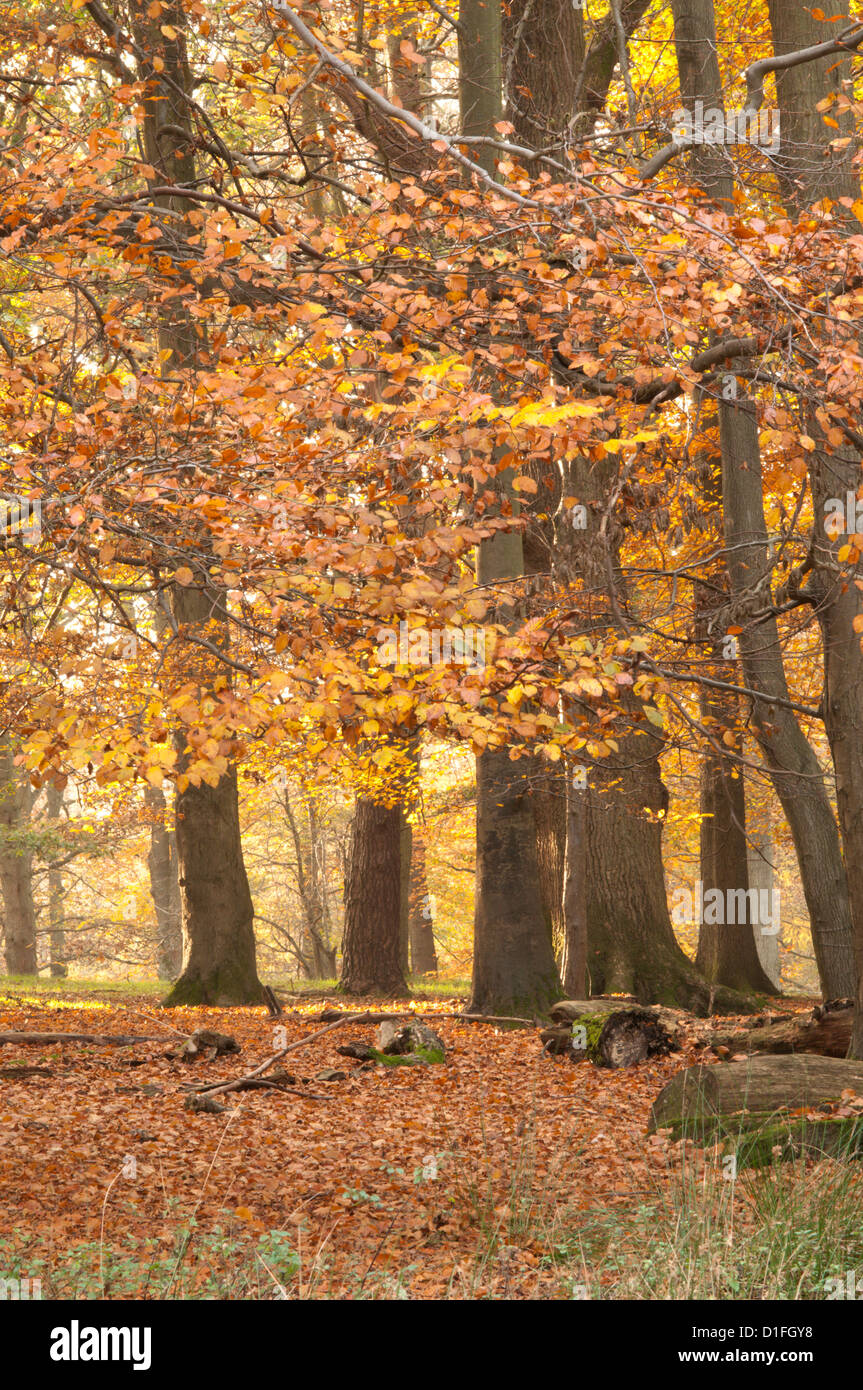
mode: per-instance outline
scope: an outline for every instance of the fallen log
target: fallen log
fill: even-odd
[[[130,1035],[102,1035],[79,1033],[45,1032],[2,1032],[0,1036],[0,1044],[51,1045],[71,1042],[95,1045],[131,1046],[139,1043],[164,1042],[164,1037],[147,1035],[136,1036]]]
[[[813,1109],[839,1100],[847,1090],[863,1097],[863,1062],[801,1054],[784,1056],[754,1056],[739,1062],[704,1064],[688,1068],[674,1076],[658,1095],[651,1109],[647,1132],[666,1128],[693,1133],[715,1129],[715,1117],[745,1113],[767,1118],[784,1110]]]
[[[45,1067],[21,1065],[17,1066],[0,1067],[0,1079],[7,1080],[21,1080],[36,1076],[54,1076],[53,1070]]]
[[[677,1045],[672,1034],[664,1025],[655,1010],[645,1009],[637,1005],[611,1009],[606,1001],[602,1010],[574,1011],[580,1001],[563,1001],[565,1009],[559,1004],[550,1012],[559,1019],[551,1028],[543,1029],[540,1034],[544,1051],[569,1055],[574,1059],[586,1059],[609,1068],[618,1069],[634,1065],[652,1055],[661,1055],[676,1049]]]
[[[806,1018],[798,1016],[762,1026],[754,1025],[734,1031],[713,1033],[708,1044],[716,1055],[724,1057],[740,1053],[761,1053],[773,1055],[811,1054],[835,1058],[846,1058],[850,1043],[853,1014],[853,1000],[837,1000],[818,1007]]]

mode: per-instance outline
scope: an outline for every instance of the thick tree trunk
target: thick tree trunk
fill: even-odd
[[[353,825],[348,873],[345,889],[345,919],[342,952],[343,956],[340,988],[347,994],[372,994],[403,995],[408,992],[401,961],[401,830],[403,815],[401,805],[384,806],[362,797],[358,801]]]
[[[54,861],[49,861],[48,872],[48,902],[50,975],[55,978],[65,978],[69,974],[66,962],[64,891],[62,867]],[[49,782],[46,791],[46,811],[49,819],[59,827],[63,804],[63,792],[53,782]]]
[[[551,940],[543,914],[529,776],[531,759],[511,760],[505,748],[487,748],[477,759],[477,837],[473,975],[470,1012],[504,1015],[543,1011],[561,992]],[[494,126],[501,118],[501,12],[499,0],[462,0],[459,13],[459,83],[461,127],[464,134],[494,136]],[[524,555],[520,532],[500,532],[479,545],[477,580],[492,592],[497,584],[524,576]],[[518,512],[517,499],[506,475],[498,480],[499,492],[507,496],[514,513]],[[489,170],[494,169],[494,154],[489,149],[474,156]]]
[[[176,979],[182,967],[183,953],[182,912],[176,841],[176,832],[168,829],[166,824],[167,802],[162,788],[149,786],[145,793],[145,804],[151,817],[150,842],[147,858],[151,893],[156,917],[157,935],[157,967],[159,979],[172,981]]]
[[[584,32],[583,11],[570,0],[514,0],[504,9],[502,32],[506,118],[514,127],[513,142],[539,150],[553,149],[563,142],[573,117],[577,81],[584,59]]]
[[[225,1005],[261,1002],[262,990],[256,968],[252,901],[242,853],[236,768],[229,766],[216,785],[184,783],[184,776],[194,756],[183,731],[176,732],[179,777],[175,804],[176,840],[184,944],[182,973],[164,1003],[169,1006],[195,1003]],[[221,594],[195,586],[173,585],[173,611],[178,630],[214,628],[218,638],[225,642],[226,624]],[[219,671],[218,657],[212,657],[210,676]]]
[[[436,973],[438,968],[434,934],[434,919],[426,872],[426,848],[424,833],[418,827],[413,834],[410,884],[410,915],[409,922],[411,969],[415,976]]]
[[[32,854],[26,841],[33,798],[28,777],[14,765],[14,746],[8,734],[0,738],[0,887],[3,896],[5,932],[5,960],[8,973],[16,975],[33,975],[37,973],[36,918],[32,884]]]
[[[857,1006],[850,1055],[863,1059],[863,757],[863,654],[854,624],[863,614],[863,594],[852,575],[836,554],[844,539],[828,535],[825,524],[829,499],[856,494],[861,482],[859,450],[848,447],[829,448],[813,415],[809,427],[818,444],[812,455],[811,482],[814,517],[811,593],[822,630],[825,660],[824,719],[836,775],[837,802],[853,930]],[[852,163],[856,150],[848,113],[833,112],[833,127],[824,126],[819,105],[850,76],[849,62],[830,57],[817,63],[797,64],[777,74],[781,138],[779,158],[783,191],[792,211],[808,210],[823,199],[859,198],[859,179]],[[816,9],[784,4],[784,0],[768,0],[774,52],[782,54],[835,37],[838,26]],[[836,205],[836,216],[848,220],[849,230],[860,230],[853,214]],[[841,4],[832,10],[847,16],[847,7]]]
[[[236,769],[229,767],[216,786],[185,784],[183,776],[192,758],[183,732],[175,736],[179,757],[177,768],[180,775],[175,806],[177,848],[184,942],[183,971],[164,1003],[169,1005],[258,1003],[263,991],[256,973],[252,902],[242,853]],[[188,104],[194,87],[187,57],[184,12],[179,5],[164,4],[158,16],[140,0],[132,4],[133,31],[139,48],[139,76],[147,85],[144,113],[144,143],[156,183],[185,184],[195,180],[195,136]],[[208,585],[171,585],[172,614],[178,631],[209,628],[213,646],[225,648],[229,639],[224,595]],[[195,318],[175,295],[160,310],[159,338],[165,373],[190,372],[195,368],[199,347]],[[191,675],[198,680],[202,696],[217,674],[223,674],[217,653],[203,657]],[[159,202],[181,219],[187,211],[187,199],[159,194]]]
[[[720,432],[723,466],[724,524],[731,590],[737,601],[730,612],[741,631],[738,637],[745,684],[765,696],[752,702],[753,725],[774,786],[792,833],[823,993],[826,998],[846,997],[855,991],[850,901],[837,824],[827,793],[822,768],[793,711],[784,706],[789,696],[776,618],[760,613],[757,625],[750,620],[753,611],[762,610],[771,597],[769,548],[764,512],[758,425],[753,403],[744,397],[742,383],[737,382],[737,400],[720,403]]]
[[[588,928],[588,981],[591,994],[631,993],[639,1002],[682,1006],[704,1015],[712,1004],[718,1010],[738,1011],[747,1007],[742,997],[720,987],[712,987],[678,946],[670,919],[662,869],[662,817],[669,800],[660,775],[655,735],[646,732],[622,736],[619,752],[602,760],[593,771],[587,796]]]
[[[474,962],[469,1013],[528,1015],[544,1013],[562,991],[540,901],[534,820],[530,801],[528,760],[511,761],[507,747],[485,751],[477,760],[477,845]]]

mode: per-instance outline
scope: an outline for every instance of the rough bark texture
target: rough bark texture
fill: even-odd
[[[763,616],[765,596],[770,596],[771,565],[764,511],[758,425],[753,403],[746,399],[741,381],[737,383],[738,400],[720,404],[720,433],[722,454],[725,538],[732,594],[736,597],[728,618],[742,629],[738,637],[745,684],[765,696],[752,702],[753,725],[775,790],[790,826],[808,912],[822,991],[826,998],[844,997],[855,991],[850,901],[838,830],[820,764],[793,711],[776,702],[790,698],[776,618]],[[754,609],[760,610],[757,626],[750,621]]]
[[[407,990],[401,959],[401,838],[402,810],[399,804],[387,807],[362,797],[358,802],[352,830],[351,847],[345,893],[345,914],[342,969],[340,987],[347,994],[405,994]]]
[[[0,738],[0,888],[3,893],[6,968],[9,974],[37,974],[36,918],[32,887],[32,854],[26,841],[33,798],[29,780],[14,764],[14,747],[9,735]]]
[[[562,992],[549,934],[543,917],[539,891],[533,815],[530,802],[528,772],[503,749],[487,750],[477,761],[477,854],[473,978],[469,1013],[510,1014],[543,1013]]]
[[[620,753],[602,760],[592,775],[594,784],[587,795],[588,925],[588,979],[591,993],[631,993],[639,1002],[678,1005],[704,1015],[712,1003],[719,1010],[746,1009],[742,996],[710,985],[678,946],[669,914],[662,869],[661,849],[662,821],[658,813],[668,808],[667,792],[661,780],[653,733],[629,734],[620,740]]]
[[[584,33],[583,12],[572,4],[572,0],[514,0],[504,12],[502,29],[506,118],[515,128],[511,140],[535,149],[549,149],[560,145],[573,117],[577,81],[584,59]]]
[[[183,969],[164,1003],[169,1006],[194,1003],[227,1005],[261,1002],[262,987],[257,976],[252,901],[242,852],[236,768],[230,765],[216,785],[178,785],[175,804],[176,842],[183,929]],[[222,596],[211,589],[173,585],[173,612],[179,631],[215,629],[225,641],[226,627]],[[174,735],[178,753],[177,770],[181,775],[188,769],[192,755],[183,730]],[[211,676],[218,668],[218,658],[214,656]],[[197,666],[198,674],[205,675],[203,665]]]
[[[809,426],[818,444],[812,457],[811,482],[814,517],[811,593],[821,626],[825,660],[824,714],[836,777],[837,802],[852,921],[857,1007],[850,1054],[863,1059],[863,757],[863,653],[852,623],[863,613],[863,595],[836,556],[843,539],[828,536],[824,525],[827,499],[857,492],[861,480],[859,449],[827,447],[814,416]],[[834,139],[848,134],[848,116],[835,111],[831,117],[839,126],[825,127],[817,106],[849,79],[849,62],[834,58],[793,66],[777,76],[781,137],[779,154],[786,200],[793,210],[808,209],[825,198],[859,198],[859,179],[852,166],[856,146],[853,138],[835,151]],[[816,18],[820,11],[768,0],[774,51],[779,55],[836,36],[837,24],[829,21],[837,12],[847,16],[847,6],[837,5],[829,18]],[[836,215],[858,230],[854,216],[838,206]]]
[[[804,1053],[835,1057],[846,1057],[850,1043],[853,1018],[853,1000],[833,1002],[816,1010],[810,1018],[788,1018],[769,1025],[713,1034],[710,1039],[711,1048],[720,1056],[733,1055],[740,1052],[779,1055]]]
[[[175,810],[184,946],[182,971],[165,1004],[236,1004],[260,1002],[262,990],[256,971],[252,902],[242,853],[236,769],[230,766],[215,788],[208,785],[178,787]],[[152,15],[141,0],[134,0],[131,10],[134,34],[140,49],[139,76],[147,85],[144,101],[144,144],[157,183],[182,184],[195,180],[195,139],[187,96],[194,89],[186,49],[184,13],[179,6],[164,5],[159,16]],[[216,648],[227,648],[228,630],[224,595],[209,586],[173,584],[171,588],[173,618],[182,640],[183,629],[205,633]],[[162,306],[159,334],[165,372],[193,370],[200,346],[194,319],[176,295]],[[203,693],[223,671],[217,652],[207,656],[197,648],[202,659],[192,673]],[[159,195],[160,203],[181,219],[188,209],[184,198]],[[179,773],[191,762],[184,731],[176,734]]]
[[[145,793],[145,804],[151,817],[150,844],[147,857],[151,893],[156,917],[157,937],[157,970],[160,979],[174,981],[182,968],[183,945],[181,897],[180,893],[176,833],[166,827],[167,803],[162,787],[148,787]]]
[[[650,1132],[686,1121],[698,1122],[714,1115],[747,1111],[768,1115],[782,1108],[793,1110],[839,1099],[843,1090],[850,1089],[863,1096],[863,1064],[842,1059],[796,1055],[785,1057],[756,1056],[741,1062],[690,1067],[675,1076],[660,1092],[651,1110],[648,1128]]]
[[[585,1060],[613,1069],[621,1069],[634,1065],[652,1055],[663,1055],[677,1048],[673,1036],[665,1028],[655,1011],[634,1007],[618,1008],[606,1006],[603,1012],[592,1008],[583,1013],[574,1013],[566,1020],[541,1031],[544,1050],[558,1054],[566,1053],[578,1060]],[[558,1014],[560,1010],[558,1005],[551,1013]]]

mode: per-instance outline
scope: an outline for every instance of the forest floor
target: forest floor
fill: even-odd
[[[255,1090],[222,1095],[224,1114],[191,1113],[184,1084],[238,1078],[277,1050],[279,1024],[291,1043],[315,1031],[323,1007],[345,1008],[339,997],[303,999],[277,1022],[260,1009],[159,1009],[157,993],[36,992],[0,987],[0,1031],[153,1034],[163,1040],[122,1047],[76,1043],[2,1046],[0,1066],[40,1066],[52,1074],[0,1080],[0,1277],[41,1278],[43,1298],[561,1298],[814,1297],[826,1278],[863,1263],[858,1164],[800,1162],[724,1182],[716,1153],[696,1153],[645,1132],[651,1100],[677,1070],[710,1057],[697,1048],[710,1024],[686,1019],[680,1051],[619,1072],[543,1055],[535,1030],[505,1031],[442,1017],[463,1007],[460,999],[413,1002],[447,1044],[444,1065],[363,1068],[336,1052],[347,1041],[374,1041],[371,1025],[344,1026],[292,1053],[283,1063],[310,1095]],[[234,1034],[241,1054],[186,1065],[164,1054],[198,1026]],[[344,1080],[317,1079],[327,1067],[348,1073]],[[790,1235],[776,1255],[783,1219]]]

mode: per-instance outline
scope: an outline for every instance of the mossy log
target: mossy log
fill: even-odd
[[[808,1018],[793,1017],[763,1026],[754,1025],[734,1031],[714,1033],[710,1039],[711,1049],[720,1056],[757,1052],[774,1055],[789,1055],[803,1053],[845,1059],[849,1048],[853,1017],[853,1000],[835,1000],[816,1008]]]
[[[550,1011],[554,1024],[540,1033],[545,1051],[587,1060],[614,1069],[631,1066],[651,1055],[667,1053],[677,1047],[673,1036],[661,1021],[656,1011],[637,1006],[609,1007],[608,1001],[562,1001]],[[577,1011],[582,1002],[589,1006],[583,1011]],[[592,1006],[603,1003],[599,1009]]]
[[[743,1061],[693,1066],[677,1074],[660,1092],[651,1109],[648,1132],[670,1127],[675,1134],[684,1132],[696,1137],[717,1132],[716,1116],[740,1116],[744,1111],[761,1125],[777,1112],[816,1108],[826,1103],[838,1101],[847,1089],[863,1097],[863,1062],[803,1054],[783,1056],[753,1056]]]

